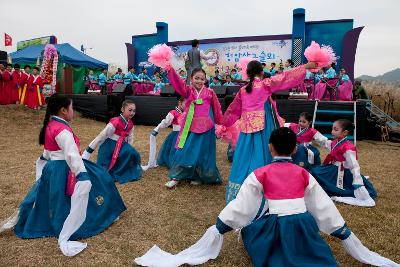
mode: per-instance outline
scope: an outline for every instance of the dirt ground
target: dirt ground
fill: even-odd
[[[200,238],[208,227],[215,223],[217,215],[224,206],[224,194],[230,167],[226,157],[226,144],[217,141],[217,162],[225,183],[219,186],[192,186],[186,183],[173,190],[168,190],[163,186],[167,179],[167,170],[161,167],[150,170],[144,174],[140,181],[118,186],[127,208],[118,221],[100,235],[84,240],[88,244],[88,248],[76,257],[70,258],[63,256],[59,249],[55,238],[46,238],[27,240],[19,239],[10,231],[0,234],[0,266],[60,266],[64,265],[77,266],[125,266],[133,264],[133,259],[143,254],[155,244],[170,252],[176,253],[192,244]],[[400,171],[400,144],[362,141],[357,143],[362,174],[369,175],[379,194],[376,208],[365,208],[343,205],[337,205],[348,225],[367,247],[400,263],[400,207],[399,203],[400,193],[399,175]],[[0,197],[1,201],[0,222],[11,215],[17,208],[34,182],[35,172],[35,161],[43,150],[37,143],[38,135],[45,111],[34,111],[15,106],[0,106]],[[208,266],[250,266],[251,264],[242,244],[233,232],[226,234],[222,251],[217,260],[209,261]],[[77,116],[72,123],[73,130],[81,139],[82,148],[86,147],[106,124]],[[142,162],[147,162],[149,137],[152,127],[138,125],[135,129],[135,147],[142,156]],[[324,235],[332,249],[337,260],[341,266],[363,266],[344,253],[338,240]],[[159,147],[170,130],[164,128],[157,137]]]

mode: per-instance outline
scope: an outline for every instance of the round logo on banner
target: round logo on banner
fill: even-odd
[[[212,58],[209,59],[205,61],[208,66],[216,66],[218,64],[219,60],[219,54],[217,49],[212,48],[205,50],[205,54],[206,56],[213,55]]]

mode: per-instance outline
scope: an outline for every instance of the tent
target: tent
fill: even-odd
[[[54,45],[58,51],[59,57],[59,64],[57,74],[57,83],[59,84],[62,77],[62,70],[65,68],[72,68],[73,74],[73,93],[84,93],[84,76],[88,71],[88,69],[91,69],[98,73],[104,68],[108,69],[108,65],[105,63],[95,59],[81,52],[73,47],[67,43],[62,44],[58,44]],[[17,51],[10,54],[13,63],[17,63],[21,65],[35,65],[39,56],[41,60],[43,51],[44,51],[45,45],[36,45],[32,46],[29,46],[23,49]]]

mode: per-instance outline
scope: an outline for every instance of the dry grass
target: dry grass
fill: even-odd
[[[18,239],[11,231],[0,235],[0,266],[59,266],[63,265],[80,266],[124,266],[132,264],[134,257],[140,256],[155,243],[170,252],[178,252],[196,241],[215,220],[219,212],[224,206],[225,185],[230,166],[226,159],[226,145],[218,141],[218,165],[224,180],[224,186],[191,186],[187,184],[180,186],[175,190],[166,190],[164,184],[167,180],[167,170],[163,168],[153,169],[145,173],[140,181],[126,184],[118,187],[128,209],[119,220],[103,233],[95,237],[84,240],[89,243],[87,250],[73,258],[63,257],[58,248],[56,239],[50,238],[27,240]],[[399,157],[400,148],[398,144],[363,141],[358,143],[360,162],[363,173],[370,175],[379,195],[376,207],[371,209],[340,205],[338,207],[348,224],[367,247],[400,263],[400,216],[399,211],[400,185],[397,179],[400,172]],[[44,112],[31,111],[21,107],[8,107],[0,106],[0,125],[1,129],[0,146],[2,153],[0,159],[0,198],[2,202],[0,213],[0,221],[12,214],[27,193],[34,181],[35,161],[43,150],[37,144],[37,137]],[[234,233],[228,233],[221,254],[217,260],[209,262],[208,266],[250,266],[249,258]],[[81,139],[82,147],[86,146],[99,132],[104,127],[104,123],[77,117],[72,124],[74,131]],[[148,137],[152,127],[138,126],[135,133],[135,145],[144,160],[148,157]],[[338,240],[327,237],[337,260],[341,266],[362,266],[344,253]],[[158,140],[163,140],[169,132],[165,130],[160,133]]]

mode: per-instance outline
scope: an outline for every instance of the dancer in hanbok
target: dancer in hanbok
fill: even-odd
[[[109,172],[109,173],[115,180],[122,184],[127,182],[139,180],[142,174],[141,161],[140,155],[133,146],[133,135],[134,127],[132,119],[136,112],[136,106],[134,102],[130,100],[125,100],[122,104],[120,116],[112,118],[106,126],[94,140],[89,145],[86,149],[82,157],[88,160],[95,149],[99,148],[97,160],[97,164]]]
[[[13,228],[16,235],[21,238],[57,237],[59,246],[64,256],[74,256],[86,248],[87,244],[75,241],[79,239],[87,238],[101,233],[113,223],[126,208],[111,176],[96,164],[83,160],[80,154],[80,141],[74,134],[69,124],[73,117],[72,100],[65,96],[61,96],[54,94],[49,100],[42,128],[39,137],[39,143],[44,146],[44,152],[37,162],[36,182],[21,204],[18,211],[4,224],[0,226],[0,231]]]
[[[176,151],[176,141],[181,128],[179,122],[182,114],[184,110],[184,98],[180,98],[177,105],[174,110],[171,110],[167,115],[153,130],[150,137],[150,144],[149,161],[147,165],[141,167],[145,170],[159,166],[164,166],[168,168],[172,167],[172,162],[174,155]],[[172,130],[163,143],[156,159],[156,137],[161,129],[168,128],[172,124]]]
[[[223,125],[229,127],[239,120],[240,135],[235,150],[226,193],[226,202],[228,203],[236,197],[241,185],[247,176],[254,170],[271,162],[272,158],[268,148],[268,142],[270,133],[275,129],[279,127],[279,122],[275,104],[271,97],[272,93],[282,90],[290,89],[303,82],[306,73],[306,69],[311,69],[316,67],[316,63],[311,62],[266,79],[262,79],[264,73],[261,63],[257,61],[249,61],[247,68],[247,75],[250,79],[249,83],[239,91],[223,116]]]
[[[348,136],[353,132],[354,128],[353,123],[345,119],[341,119],[334,122],[332,130],[333,141],[327,141],[325,146],[329,151],[323,165],[312,168],[311,172],[321,186],[332,199],[336,201],[352,205],[368,207],[376,206],[374,200],[377,196],[376,191],[371,182],[360,173],[360,169],[356,147],[348,140]]]
[[[223,243],[223,235],[232,230],[241,228],[241,235],[244,245],[254,267],[275,266],[288,266],[292,267],[315,266],[338,266],[330,247],[320,235],[320,231],[340,239],[346,252],[360,262],[377,266],[395,267],[400,265],[367,249],[350,229],[332,201],[311,174],[304,169],[292,163],[290,155],[294,152],[296,144],[296,136],[289,128],[281,128],[273,131],[269,140],[269,148],[273,157],[272,163],[255,170],[248,176],[240,189],[238,196],[223,209],[217,219],[216,225],[211,226],[197,243],[177,254],[173,255],[161,250],[158,246],[154,246],[143,256],[135,259],[135,263],[144,266],[160,267],[165,266],[173,267],[185,264],[194,265],[202,264],[218,257]],[[264,199],[268,211],[256,218],[260,206]]]
[[[289,128],[296,134],[297,138],[297,148],[296,152],[292,156],[293,162],[309,171],[310,171],[312,167],[321,165],[320,154],[319,150],[314,146],[312,145],[312,141],[316,141],[319,145],[324,146],[328,140],[328,138],[322,135],[320,132],[313,128],[311,128],[312,119],[312,115],[307,112],[304,112],[299,115],[298,123],[285,123],[285,127]]]

